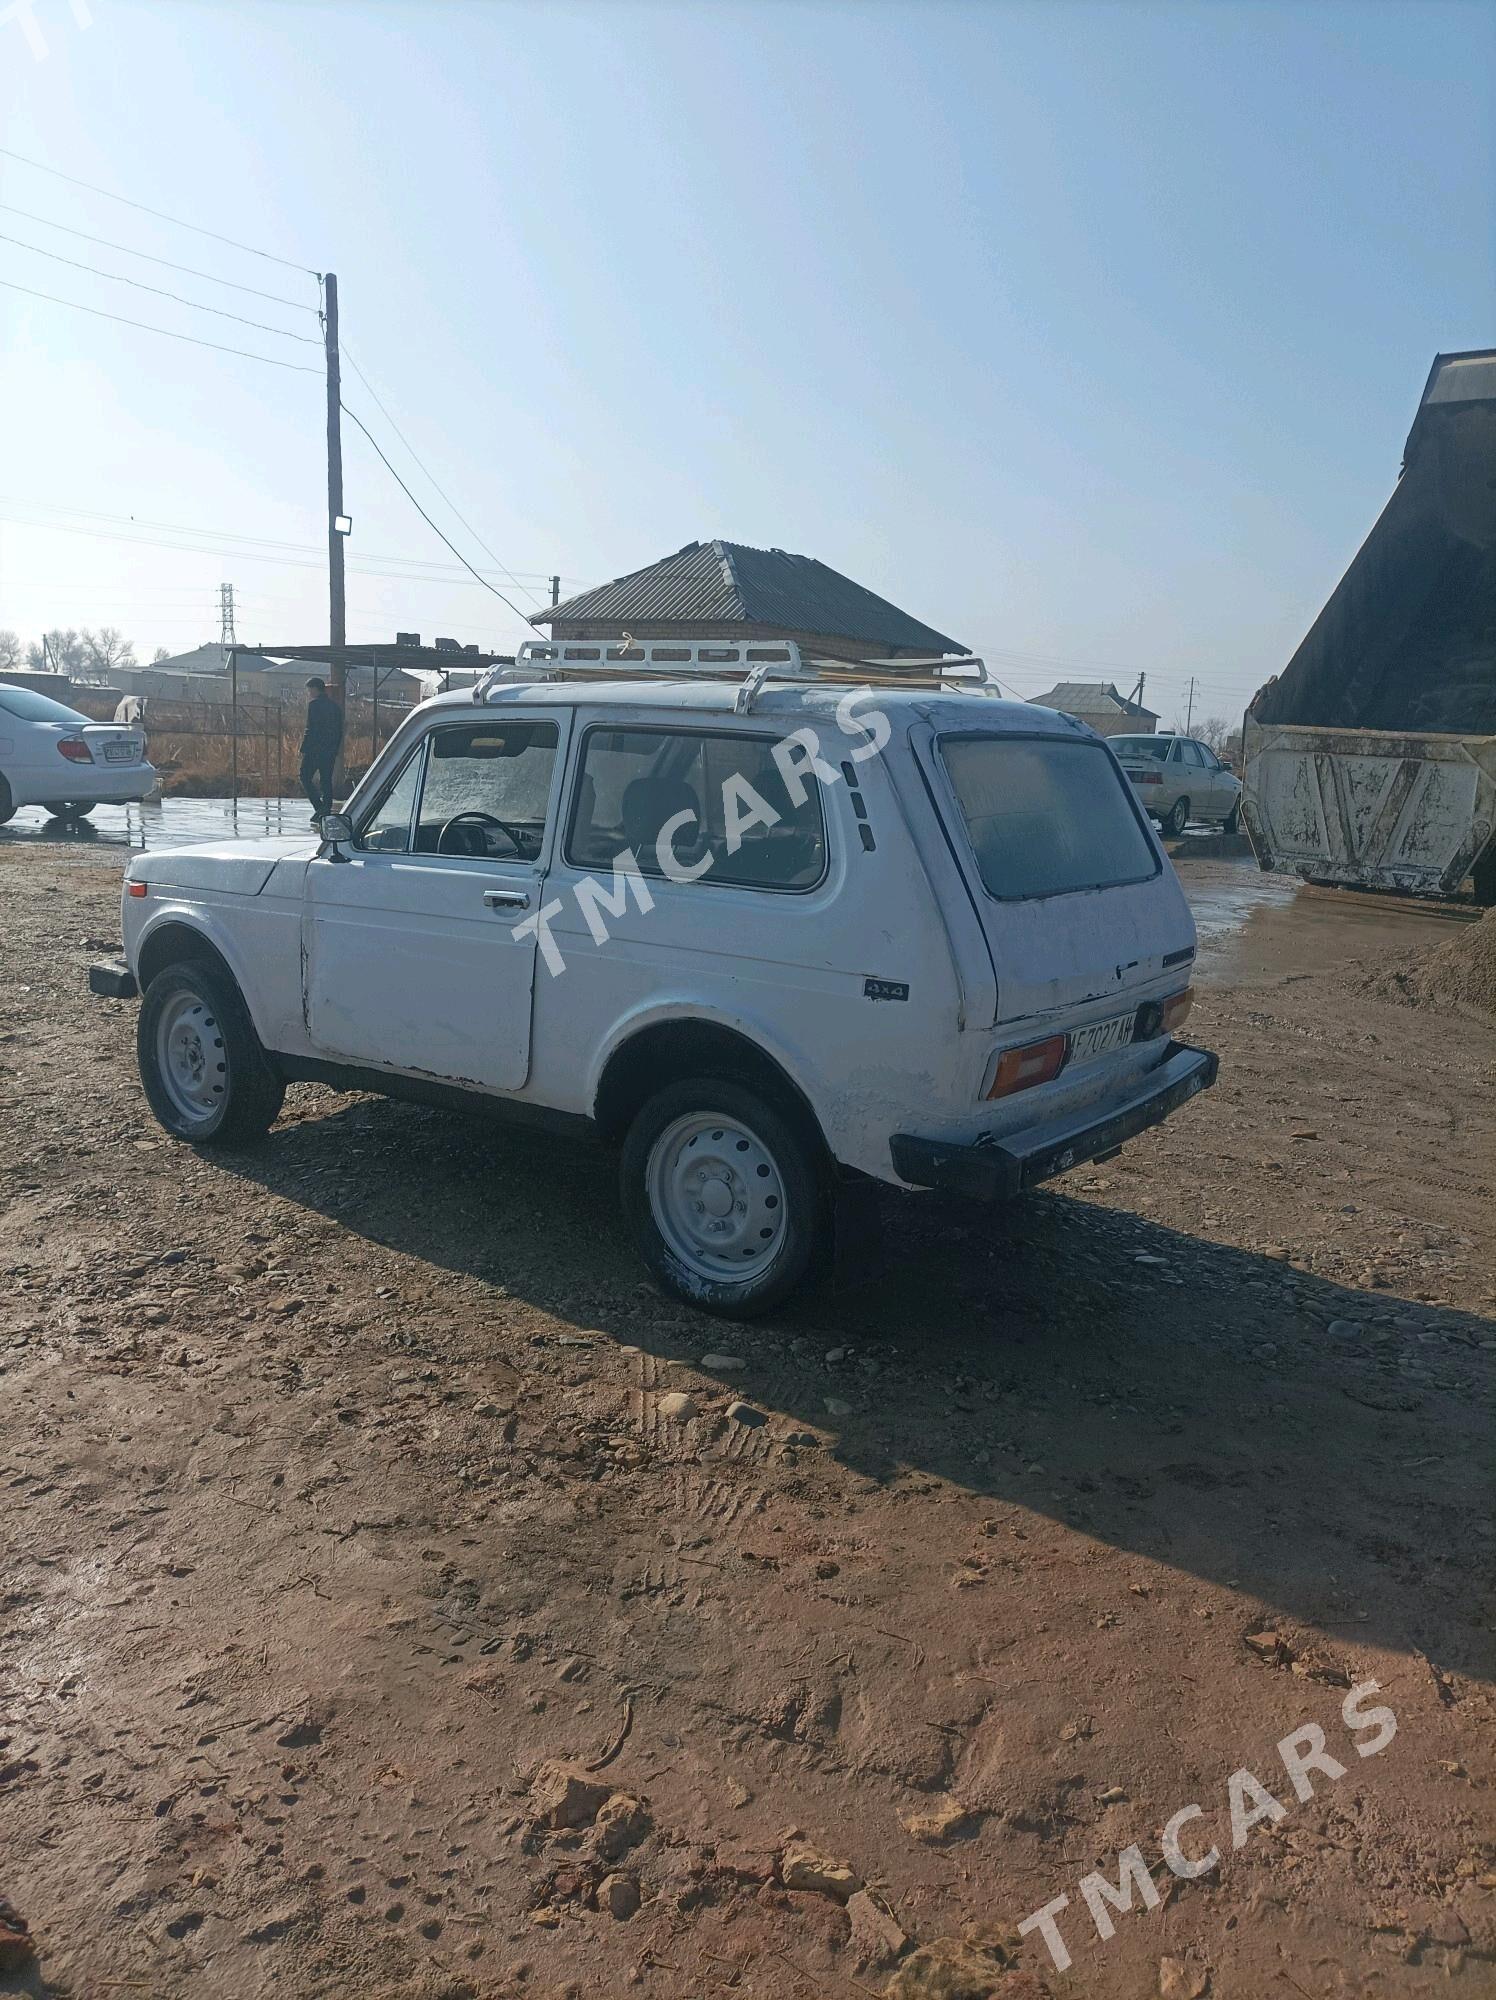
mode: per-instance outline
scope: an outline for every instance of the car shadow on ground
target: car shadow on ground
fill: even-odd
[[[749,1366],[728,1384],[766,1412],[820,1433],[845,1463],[881,1482],[914,1468],[1249,1597],[1337,1636],[1422,1654],[1445,1670],[1496,1679],[1488,1615],[1471,1583],[1486,1519],[1477,1503],[1491,1431],[1485,1388],[1496,1321],[1327,1282],[1294,1267],[1046,1189],[995,1211],[889,1192],[877,1271],[865,1285],[812,1299],[744,1328],[663,1299],[645,1279],[619,1220],[613,1161],[606,1153],[384,1100],[357,1099],[331,1111],[298,1093],[265,1147],[216,1158],[223,1167],[365,1239],[662,1358],[697,1365],[706,1351],[737,1353]]]

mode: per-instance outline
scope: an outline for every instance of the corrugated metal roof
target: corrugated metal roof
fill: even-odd
[[[580,621],[615,622],[632,630],[652,622],[745,623],[940,655],[963,653],[968,649],[817,560],[778,549],[765,550],[718,540],[691,543],[667,558],[533,615],[535,625]]]
[[[1158,719],[1156,713],[1120,693],[1112,683],[1058,683],[1049,693],[1031,698],[1036,703],[1068,713],[1103,713],[1114,710],[1125,715]]]

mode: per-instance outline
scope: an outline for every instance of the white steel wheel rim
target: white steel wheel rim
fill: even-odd
[[[184,988],[173,993],[162,1007],[156,1028],[157,1071],[174,1109],[189,1124],[206,1124],[216,1115],[226,1098],[229,1078],[228,1059],[220,1024],[213,1009],[199,995]]]
[[[692,1112],[673,1121],[655,1140],[646,1167],[646,1187],[653,1220],[671,1254],[691,1275],[706,1283],[739,1282],[760,1278],[783,1250],[787,1225],[784,1181],[776,1158],[758,1134],[736,1118]]]

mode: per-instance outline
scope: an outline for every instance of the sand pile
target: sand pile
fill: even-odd
[[[1466,1007],[1496,1017],[1496,908],[1477,922],[1462,926],[1425,958],[1406,967],[1379,974],[1370,984],[1379,994],[1415,1005]]]

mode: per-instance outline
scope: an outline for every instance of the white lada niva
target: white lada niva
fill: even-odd
[[[980,661],[853,664],[804,658],[794,645],[528,644],[515,665],[415,709],[319,839],[237,841],[141,854],[123,890],[125,966],[94,968],[96,990],[140,995],[138,1062],[151,1107],[168,1132],[194,1146],[240,1145],[268,1132],[292,1080],[491,1110],[584,1131],[619,1149],[622,1204],[647,1266],[667,1290],[713,1312],[744,1317],[772,1308],[808,1278],[876,1183],[997,1200],[1114,1151],[1215,1081],[1216,1057],[1174,1039],[1189,1009],[1195,928],[1181,888],[1133,788],[1102,738],[1061,713],[999,698]]]

